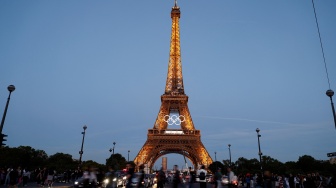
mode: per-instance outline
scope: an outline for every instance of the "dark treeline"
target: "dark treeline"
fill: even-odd
[[[248,159],[241,157],[236,161],[231,163],[227,160],[223,160],[222,162],[217,161],[211,164],[208,168],[213,172],[215,172],[215,169],[220,168],[222,169],[223,173],[225,173],[227,167],[231,166],[236,174],[245,174],[249,173],[254,174],[258,173],[262,171],[268,171],[275,174],[280,174],[284,175],[289,174],[304,174],[315,173],[317,172],[322,175],[328,176],[332,175],[336,173],[336,164],[331,164],[328,160],[323,161],[317,160],[312,157],[308,155],[304,155],[299,157],[297,161],[291,161],[283,163],[276,159],[272,158],[269,156],[262,156],[262,162],[261,166],[259,160],[255,158],[253,159]]]
[[[70,169],[71,170],[78,169],[79,165],[79,161],[73,158],[71,154],[58,153],[48,156],[45,151],[35,149],[29,146],[20,146],[11,148],[7,146],[5,147],[0,147],[0,168],[4,169],[9,168],[15,168],[19,167],[27,169],[31,171],[36,169],[43,168],[49,168],[53,169],[58,173],[62,173]],[[93,166],[99,169],[106,170],[108,166],[113,166],[117,170],[124,168],[127,161],[121,154],[115,153],[117,154],[112,155],[107,159],[105,164],[101,164],[91,160],[81,162],[83,163],[79,166],[82,168]]]
[[[29,146],[20,146],[11,148],[7,146],[0,148],[0,168],[16,167],[20,167],[32,170],[43,167],[52,168],[61,173],[70,169],[77,169],[79,165],[78,160],[73,158],[70,154],[58,153],[48,156],[45,151],[35,149]],[[291,161],[283,163],[276,159],[266,156],[262,156],[262,168],[264,171],[268,171],[279,174],[304,174],[318,172],[323,175],[333,175],[336,171],[336,164],[332,164],[328,161],[323,161],[317,160],[312,157],[307,155],[304,155],[299,157],[297,161]],[[236,161],[231,163],[227,160],[213,162],[209,167],[209,171],[215,172],[215,169],[221,168],[225,174],[226,167],[230,166],[233,168],[236,174],[257,173],[261,171],[261,167],[258,159],[248,159],[241,157]],[[105,169],[109,166],[113,166],[116,170],[120,170],[124,168],[127,160],[119,153],[112,155],[107,159],[105,164],[100,164],[94,161],[90,160],[82,162],[82,167],[94,166],[98,168]]]

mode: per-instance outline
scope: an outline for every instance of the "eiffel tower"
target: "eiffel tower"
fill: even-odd
[[[180,9],[175,0],[175,4],[172,8],[171,13],[172,23],[172,27],[170,47],[170,52],[167,77],[165,89],[165,93],[161,97],[161,106],[153,128],[148,130],[147,140],[135,158],[134,161],[136,165],[146,164],[151,169],[157,159],[167,154],[173,153],[182,155],[190,160],[196,169],[200,165],[209,166],[213,161],[201,141],[201,135],[200,130],[196,130],[193,123],[188,107],[188,96],[185,94],[183,82],[181,57],[180,44],[179,24],[180,14]],[[181,127],[178,129],[170,128],[177,125]]]

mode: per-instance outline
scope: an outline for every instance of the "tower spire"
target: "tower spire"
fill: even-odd
[[[167,77],[165,90],[165,94],[169,94],[167,95],[174,94],[172,95],[179,94],[184,94],[183,78],[182,73],[181,53],[180,48],[180,40],[179,25],[180,13],[180,9],[177,5],[177,0],[175,0],[175,4],[171,11],[172,25],[171,36],[170,49],[169,60]]]
[[[214,162],[202,143],[200,130],[196,130],[193,123],[188,107],[188,97],[184,92],[182,73],[182,69],[180,49],[179,21],[180,15],[180,10],[177,4],[177,0],[175,0],[175,4],[171,11],[172,25],[168,71],[165,92],[161,97],[161,104],[159,112],[153,127],[153,129],[148,129],[147,140],[134,160],[136,165],[147,164],[150,169],[159,158],[167,154],[173,153],[180,154],[189,159],[197,169],[199,163],[207,166]]]

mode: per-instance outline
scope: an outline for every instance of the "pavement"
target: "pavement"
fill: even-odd
[[[71,183],[55,182],[54,182],[52,186],[52,188],[69,188],[73,186],[73,184]],[[38,185],[34,182],[29,182],[26,187],[21,185],[17,186],[14,186],[14,188],[48,188],[48,186],[40,186]],[[9,188],[9,186],[1,185],[0,184],[0,188],[6,188],[4,187],[8,188],[7,187]]]

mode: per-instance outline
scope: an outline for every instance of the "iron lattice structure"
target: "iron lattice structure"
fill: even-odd
[[[183,155],[191,161],[196,168],[201,164],[206,166],[210,165],[213,161],[206,149],[202,143],[200,130],[196,130],[193,123],[188,107],[188,97],[184,92],[181,57],[179,25],[180,14],[180,10],[175,0],[175,4],[171,11],[172,25],[170,48],[170,52],[165,92],[161,97],[161,106],[153,128],[148,130],[147,140],[135,158],[134,161],[136,165],[146,164],[151,168],[152,168],[156,160],[162,156],[172,153],[175,153]],[[168,120],[171,116],[172,113],[176,114],[175,119],[171,119],[174,123],[178,122],[180,129],[172,129],[168,128]]]

